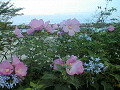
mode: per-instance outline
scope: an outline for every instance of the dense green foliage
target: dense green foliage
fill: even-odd
[[[113,9],[117,10],[113,8],[107,11],[109,11],[110,12],[102,11],[105,12],[105,13],[98,16],[101,21],[96,23],[91,23],[94,25],[92,26],[80,27],[80,32],[78,32],[73,36],[69,36],[66,32],[61,35],[57,35],[57,31],[53,34],[48,33],[44,28],[40,31],[36,31],[31,35],[27,35],[26,33],[22,33],[24,37],[22,38],[18,38],[14,33],[11,28],[7,26],[10,22],[0,22],[0,50],[1,55],[0,57],[2,61],[1,62],[6,59],[7,60],[12,61],[12,58],[8,58],[8,55],[12,57],[13,55],[17,55],[27,66],[28,68],[27,75],[24,80],[15,87],[14,86],[13,90],[112,90],[119,89],[118,85],[120,82],[120,27],[119,22],[115,23],[111,23],[115,28],[115,30],[111,32],[106,28],[107,26],[104,28],[102,27],[106,24],[105,23],[102,17],[106,14],[109,16]],[[86,62],[88,63],[91,58],[92,57],[96,58],[99,57],[100,61],[99,62],[104,64],[106,68],[102,69],[100,73],[94,73],[90,71],[85,70],[82,74],[71,76],[67,74],[65,68],[59,65],[57,65],[58,70],[54,70],[53,67],[53,61],[58,58],[61,57],[63,61],[67,61],[67,59],[72,55],[78,56],[78,60],[80,60],[84,63]],[[4,3],[1,3],[0,8],[0,15],[5,17],[7,19],[19,14],[15,14],[22,8],[17,9],[11,8],[12,6],[11,4],[8,8],[7,5],[10,3],[8,2]],[[90,39],[86,39],[85,34],[86,32],[88,37],[92,38]],[[60,28],[57,30],[61,30]],[[1,86],[0,89],[2,90]]]

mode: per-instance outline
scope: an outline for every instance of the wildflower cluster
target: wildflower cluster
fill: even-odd
[[[3,89],[5,87],[9,89],[14,87],[13,86],[13,85],[17,86],[15,85],[21,81],[23,76],[26,76],[27,72],[26,73],[27,69],[27,66],[23,64],[25,63],[21,62],[20,61],[18,58],[18,57],[15,56],[13,57],[12,66],[11,63],[6,60],[3,61],[0,65],[0,85]],[[15,71],[15,72],[12,71],[16,70]]]
[[[79,37],[79,39],[84,38],[88,41],[92,41],[91,37],[87,35],[87,33],[86,31],[84,35],[79,35],[78,39]]]
[[[93,73],[99,74],[97,73],[101,72],[101,68],[102,69],[105,67],[103,63],[99,62],[101,59],[99,57],[94,59],[95,58],[91,57],[91,61],[90,59],[88,65],[85,61],[84,66],[86,67],[85,70],[90,71]]]
[[[7,75],[0,75],[0,85],[2,88],[6,88],[5,87],[9,89],[12,88],[14,87],[12,86],[16,86],[16,84],[20,82],[20,81],[17,74],[10,74],[9,76]]]

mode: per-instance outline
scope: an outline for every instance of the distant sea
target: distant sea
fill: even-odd
[[[71,19],[75,18],[81,23],[87,23],[96,22],[97,20],[97,18],[94,18],[95,14],[96,13],[84,12],[83,13],[79,13],[67,14],[62,14],[48,15],[25,15],[13,17],[10,21],[14,22],[13,23],[13,25],[19,25],[24,23],[25,24],[29,24],[32,19],[43,19],[44,22],[49,21],[50,21],[50,24],[58,23],[57,24],[63,21],[64,20],[70,19],[71,17]]]

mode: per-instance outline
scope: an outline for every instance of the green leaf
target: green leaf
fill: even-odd
[[[53,74],[46,74],[41,78],[44,79],[57,79],[57,77]]]
[[[30,88],[25,88],[27,89],[23,89],[26,90],[33,90]]]
[[[105,90],[114,90],[113,86],[111,84],[104,82],[106,81],[101,81],[101,85],[103,85],[104,89]]]
[[[37,85],[32,82],[30,82],[30,86],[35,87],[33,86]]]
[[[56,86],[55,84],[55,90],[71,90],[70,87],[69,89],[67,85],[61,85],[57,84]]]
[[[114,76],[117,81],[119,82],[120,80],[120,75],[116,74],[109,74],[113,76]]]
[[[41,88],[45,85],[42,84],[37,87],[40,88]]]
[[[96,90],[99,90],[99,85],[96,81],[93,86],[92,84],[92,86],[96,88]]]

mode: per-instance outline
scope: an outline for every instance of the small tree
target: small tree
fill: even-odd
[[[6,44],[9,45],[10,45],[10,43],[6,43],[7,41],[8,36],[11,35],[10,32],[11,28],[10,30],[10,24],[12,24],[12,22],[9,22],[10,19],[18,15],[23,15],[23,13],[19,14],[18,12],[24,8],[16,8],[12,3],[11,5],[10,1],[5,1],[7,2],[3,1],[0,1],[0,51],[3,51],[4,53],[4,48]],[[0,54],[1,56],[2,54],[3,53]]]

